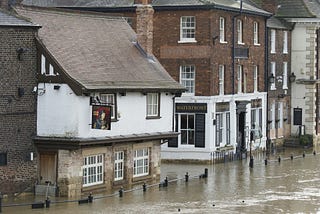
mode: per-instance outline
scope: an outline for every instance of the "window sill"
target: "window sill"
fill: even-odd
[[[245,43],[241,42],[238,41],[237,44],[240,45],[245,45]]]
[[[261,46],[261,44],[257,43],[258,44],[254,44],[254,46]]]
[[[286,52],[283,52],[283,54],[288,54],[287,50]]]
[[[144,175],[136,177],[134,177],[132,178],[132,182],[135,182],[133,183],[137,182],[141,182],[152,178],[152,177],[149,173],[148,175]]]
[[[228,44],[228,42],[226,41],[220,41],[220,44]]]
[[[276,52],[275,51],[271,51],[270,54],[276,54]]]
[[[146,119],[149,120],[157,119],[161,119],[161,117],[159,116],[147,116]]]
[[[177,42],[180,44],[187,43],[197,43],[197,41],[195,40],[181,40]]]

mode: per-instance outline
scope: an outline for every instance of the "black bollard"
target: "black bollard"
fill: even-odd
[[[121,187],[119,191],[119,197],[123,197],[123,187]]]
[[[164,186],[167,187],[168,185],[168,177],[166,177],[164,181]]]
[[[91,192],[88,197],[88,203],[92,203],[93,201],[93,197]]]
[[[147,186],[146,188],[146,183],[144,183],[143,186],[143,192],[146,192]]]
[[[304,151],[302,156],[303,156],[304,159],[305,157],[305,153]]]
[[[292,161],[293,159],[293,155],[292,153],[290,157],[291,159]]]
[[[264,160],[266,166],[268,163],[268,162],[267,158]]]
[[[208,168],[205,168],[205,170],[204,177],[207,178],[208,176]]]
[[[46,208],[49,208],[50,206],[50,200],[48,196],[47,199],[45,201]]]
[[[279,164],[281,161],[281,157],[279,155],[278,160]]]
[[[250,168],[253,168],[253,164],[254,160],[252,155],[250,158],[249,165]]]
[[[185,177],[185,182],[188,182],[189,177],[188,172],[186,172]]]
[[[313,155],[316,155],[316,153],[317,152],[313,151]]]

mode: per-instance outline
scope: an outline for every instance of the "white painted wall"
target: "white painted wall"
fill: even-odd
[[[235,100],[240,101],[256,99],[262,99],[262,119],[263,123],[262,132],[263,137],[261,140],[257,140],[252,146],[253,150],[258,148],[261,149],[266,149],[266,110],[267,94],[258,92],[251,94],[240,94],[220,96],[206,97],[200,97],[184,96],[176,99],[176,103],[207,103],[207,108],[205,132],[205,148],[197,148],[193,145],[180,145],[180,139],[179,141],[178,148],[168,147],[168,143],[161,145],[161,159],[172,159],[179,160],[183,159],[196,160],[211,160],[213,157],[213,153],[218,149],[215,145],[215,127],[213,124],[213,120],[215,117],[215,106],[217,102],[230,102],[230,127],[231,131],[230,136],[231,145],[234,146],[234,151],[236,147],[237,131],[236,105]],[[251,127],[251,108],[249,103],[247,106],[246,122],[246,126]],[[249,137],[248,135],[247,143],[247,147],[249,150]],[[223,145],[219,146],[223,148]]]
[[[117,122],[111,122],[111,130],[105,130],[91,129],[92,108],[90,105],[90,97],[82,96],[76,96],[68,85],[62,83],[59,90],[54,90],[53,86],[58,84],[45,84],[45,93],[41,94],[41,88],[44,88],[44,84],[38,84],[38,109],[37,132],[38,136],[72,137],[86,138],[93,137],[101,137],[123,135],[148,133],[172,131],[173,99],[173,95],[164,93],[161,94],[160,109],[160,119],[146,119],[146,96],[141,93],[127,93],[126,96],[121,96],[117,93],[117,109],[119,117]]]

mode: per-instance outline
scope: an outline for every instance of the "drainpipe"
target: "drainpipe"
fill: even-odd
[[[315,52],[316,50],[316,80],[320,79],[319,78],[319,40],[320,32],[318,28],[316,31],[317,38],[316,36],[316,44],[317,44],[316,48]],[[319,84],[316,84],[316,102],[316,135],[320,134],[319,133],[318,129],[319,127],[318,123],[319,121],[319,89]]]
[[[239,14],[233,16],[232,19],[232,39],[233,37],[232,42],[232,93],[234,96],[235,92],[235,21],[238,16],[241,16],[242,12],[242,0],[240,1],[240,5]]]

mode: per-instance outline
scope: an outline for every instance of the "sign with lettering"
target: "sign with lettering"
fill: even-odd
[[[225,102],[221,103],[217,103],[216,106],[216,112],[221,112],[230,111],[230,104],[228,102]]]
[[[179,113],[207,113],[207,104],[205,103],[176,103],[176,112]]]

